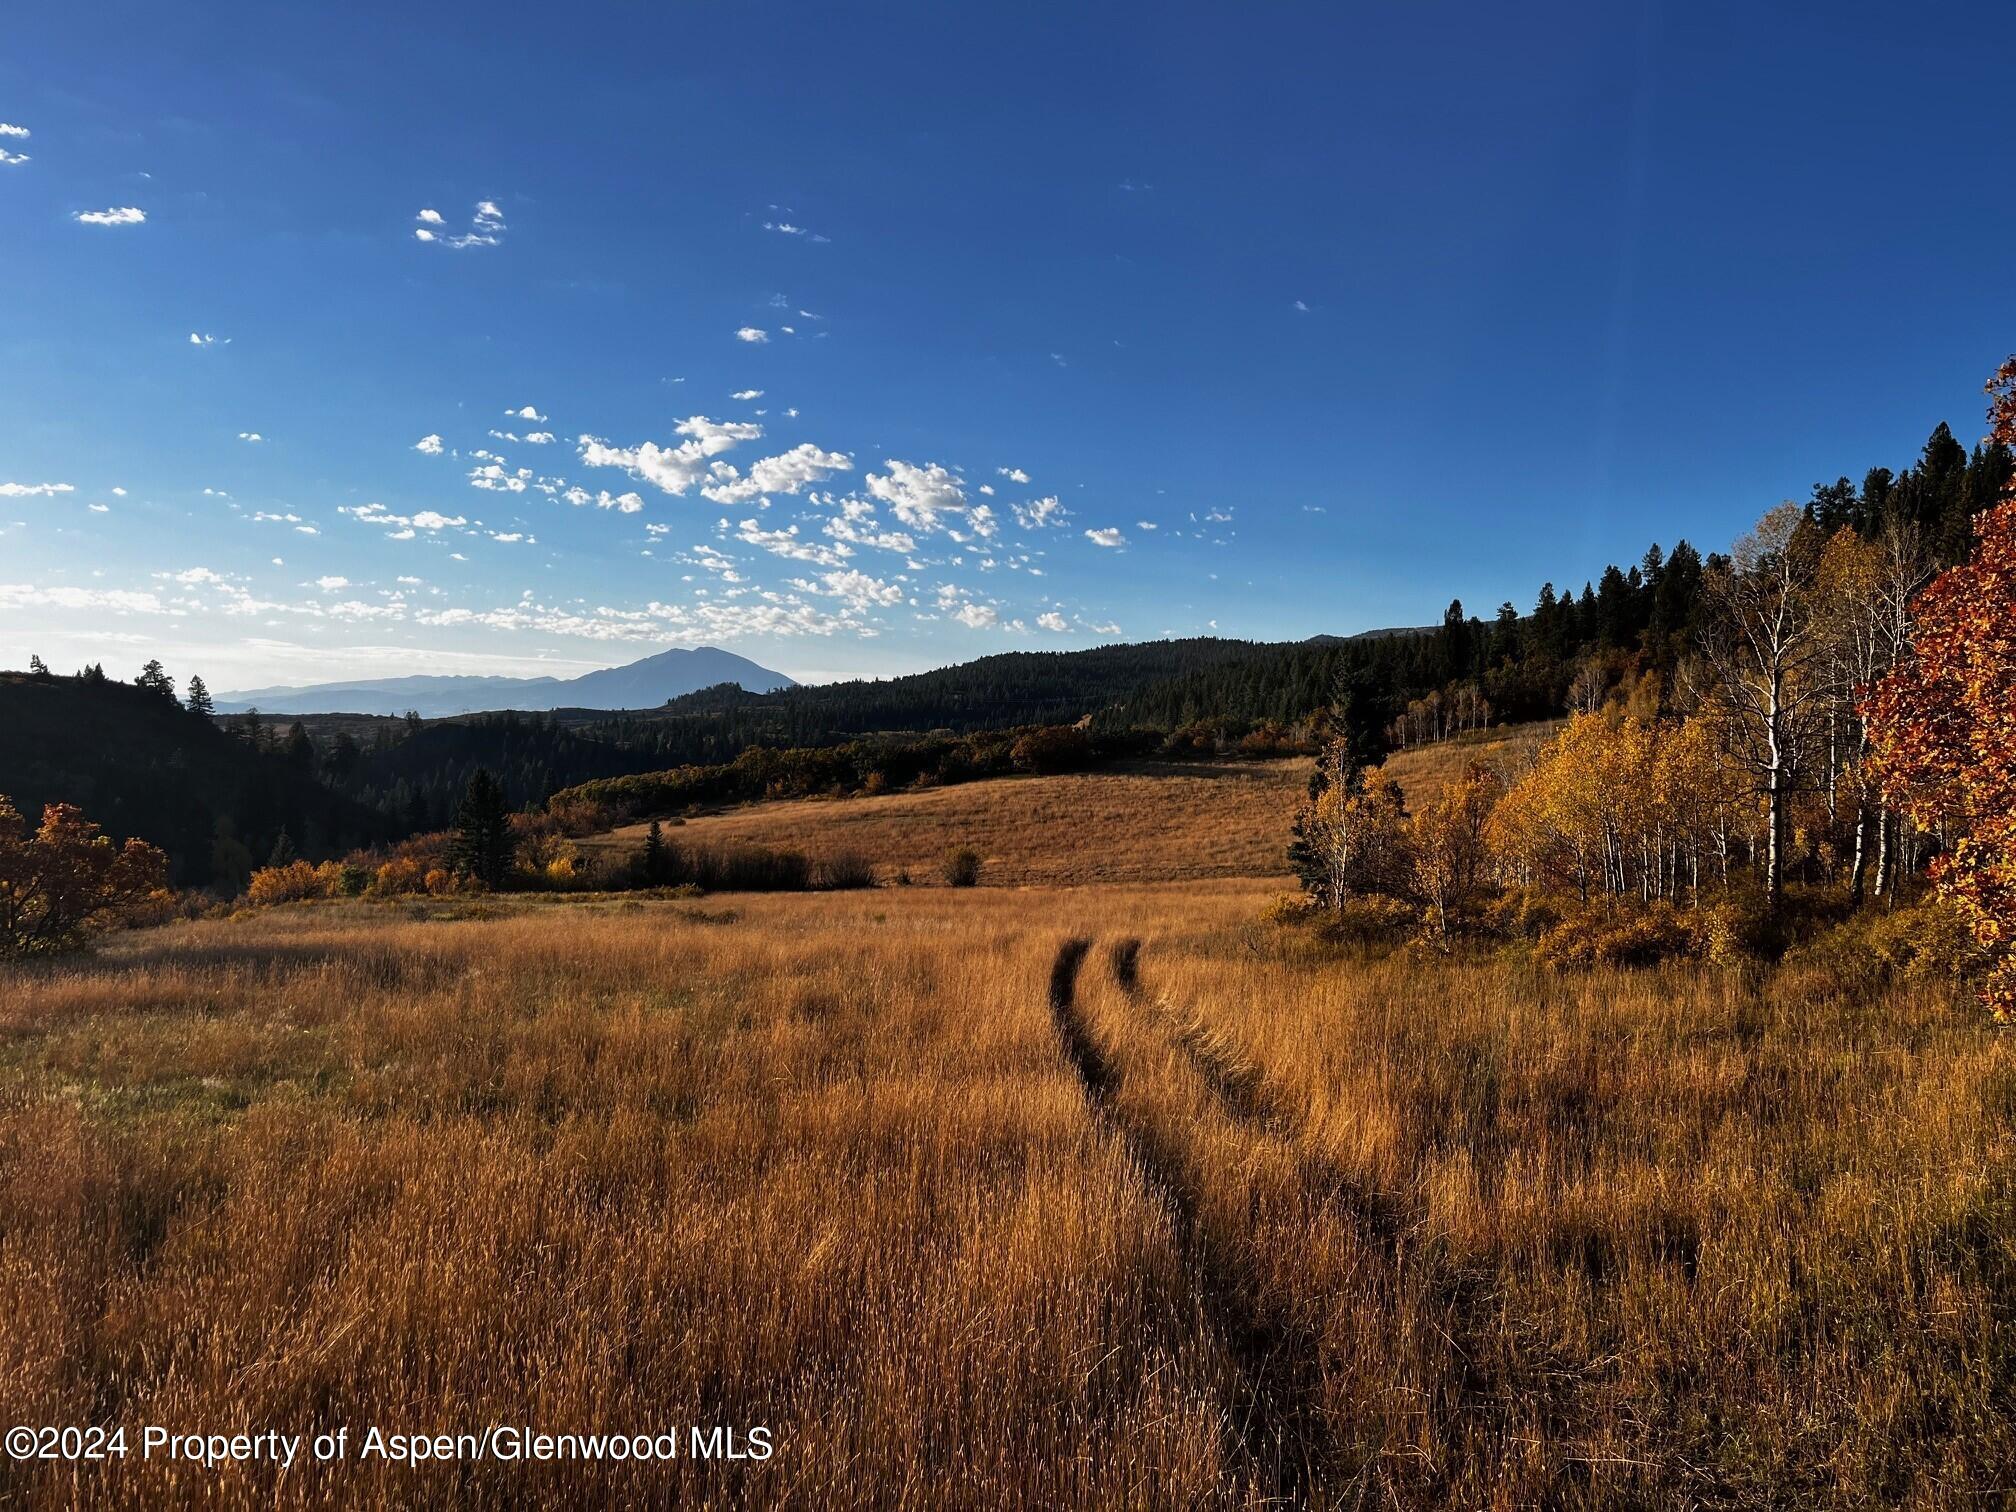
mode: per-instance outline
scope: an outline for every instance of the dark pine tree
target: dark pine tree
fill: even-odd
[[[192,675],[188,683],[185,704],[187,711],[207,721],[214,717],[214,702],[201,675]]]
[[[671,857],[664,839],[661,823],[654,819],[648,829],[641,857],[641,867],[644,880],[651,885],[660,885],[670,880],[671,870]]]
[[[501,889],[509,873],[515,850],[503,788],[488,768],[478,768],[471,778],[455,816],[454,834],[448,855],[455,870],[493,889]]]
[[[173,678],[169,677],[159,660],[150,658],[134,681],[136,685],[171,700],[175,697]]]

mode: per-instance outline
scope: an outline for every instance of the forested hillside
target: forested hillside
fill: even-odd
[[[396,828],[387,818],[319,781],[314,762],[281,746],[255,747],[179,704],[171,691],[111,681],[92,670],[74,678],[0,672],[0,788],[31,821],[50,802],[76,803],[111,835],[146,839],[169,853],[173,880],[190,886],[215,881],[235,886],[277,852],[329,853],[378,841]]]

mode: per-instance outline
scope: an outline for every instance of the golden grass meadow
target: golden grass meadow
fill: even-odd
[[[2016,1057],[1961,991],[1825,989],[1787,969],[1548,972],[1513,963],[1365,956],[1260,922],[1277,878],[1137,876],[1085,886],[890,887],[844,894],[324,902],[115,935],[93,957],[7,968],[0,985],[0,1392],[20,1422],[158,1425],[170,1431],[657,1432],[678,1425],[767,1431],[768,1457],[419,1464],[379,1457],[213,1466],[161,1458],[4,1465],[0,1493],[10,1504],[965,1507],[1982,1505],[2010,1485]],[[1045,791],[1036,779],[961,790],[997,808],[1000,870],[1070,873],[1099,836],[1006,817]],[[1174,780],[1156,839],[1178,874],[1197,866],[1185,832],[1227,818]],[[1291,780],[1291,763],[1208,790]]]

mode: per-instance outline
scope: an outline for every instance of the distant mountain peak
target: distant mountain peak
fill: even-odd
[[[796,686],[793,679],[717,646],[670,647],[623,666],[599,669],[574,678],[423,674],[295,686],[270,686],[219,695],[217,711],[232,714],[253,707],[272,715],[336,713],[402,714],[410,710],[435,718],[487,711],[544,711],[558,708],[651,709],[692,691],[733,682],[754,693]]]

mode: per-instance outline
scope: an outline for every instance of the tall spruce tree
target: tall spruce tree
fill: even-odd
[[[188,712],[206,720],[212,719],[214,715],[214,702],[201,675],[192,675],[187,686],[185,705]]]
[[[455,816],[454,834],[449,853],[453,868],[493,889],[501,889],[508,877],[515,850],[503,788],[488,768],[478,768],[471,778]]]

